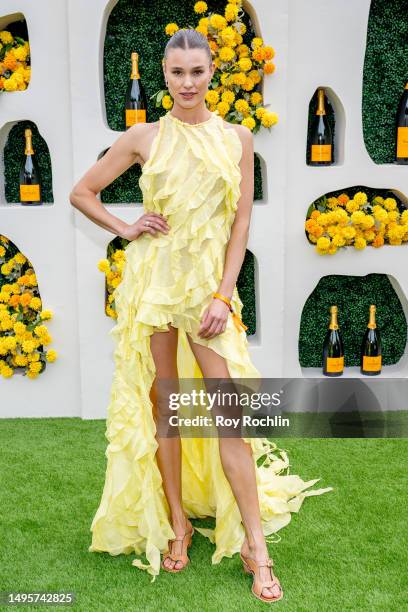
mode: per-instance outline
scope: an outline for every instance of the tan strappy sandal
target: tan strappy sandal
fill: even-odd
[[[240,556],[243,563],[243,568],[245,572],[253,575],[252,594],[263,602],[272,603],[277,601],[283,598],[283,592],[279,581],[271,569],[272,580],[264,581],[260,580],[260,575],[259,568],[265,566],[272,568],[273,564],[273,560],[269,558],[264,561],[259,563],[250,557],[246,557],[240,552]],[[262,595],[263,588],[269,588],[274,586],[276,584],[280,588],[280,594],[276,597],[266,597]]]
[[[194,533],[194,527],[191,527],[191,530],[186,531],[184,535],[178,536],[175,539],[169,540],[169,549],[164,552],[163,558],[161,566],[164,570],[173,573],[177,573],[185,569],[188,564],[190,560],[187,554],[188,547],[192,545],[192,537]],[[164,562],[169,556],[172,561],[180,561],[184,564],[180,569],[175,567],[171,568],[164,565]],[[179,554],[174,554],[170,552],[172,548],[175,541],[182,541],[182,552]]]

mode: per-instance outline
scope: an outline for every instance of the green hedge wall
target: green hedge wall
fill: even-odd
[[[363,79],[362,115],[364,140],[368,152],[373,161],[378,164],[390,163],[394,162],[395,140],[395,118],[399,100],[408,79],[408,0],[372,0],[369,17]]]
[[[360,358],[360,346],[367,324],[370,303],[377,305],[377,321],[382,340],[383,350],[383,365],[389,365],[397,363],[404,353],[407,340],[407,321],[400,301],[387,275],[381,274],[370,274],[364,277],[331,275],[321,278],[317,286],[307,300],[302,312],[299,337],[299,362],[302,367],[322,367],[322,347],[330,317],[329,312],[330,306],[336,304],[339,310],[338,319],[345,347],[345,366],[358,366]]]

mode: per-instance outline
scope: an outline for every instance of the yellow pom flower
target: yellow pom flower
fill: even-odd
[[[340,224],[341,225],[346,225],[349,221],[350,219],[347,213],[344,209],[340,208],[339,208],[332,212],[334,212],[334,221]]]
[[[246,77],[245,73],[241,72],[237,72],[232,75],[233,83],[237,85],[241,85],[242,86],[246,81]]]
[[[18,61],[25,62],[28,54],[26,48],[22,45],[20,46],[15,48],[14,51],[14,55],[15,57]]]
[[[383,206],[389,211],[395,210],[397,207],[397,203],[395,199],[393,198],[386,198],[383,203]]]
[[[207,7],[208,9],[206,2],[202,1],[199,1],[195,3],[194,7],[194,11],[199,14],[201,14],[207,11]]]
[[[19,322],[14,323],[13,328],[14,332],[17,334],[22,334],[24,333],[26,329],[26,325],[23,323],[19,321]]]
[[[51,349],[46,353],[46,360],[49,362],[54,362],[57,358],[58,354],[55,350]]]
[[[250,91],[254,88],[255,84],[249,77],[247,77],[245,82],[242,86],[242,88],[246,91]]]
[[[349,200],[346,204],[346,208],[347,212],[351,213],[355,212],[359,210],[359,205],[356,201],[355,203],[354,198],[353,200]]]
[[[16,365],[22,367],[27,365],[28,361],[26,356],[24,355],[17,354],[15,358]]]
[[[22,350],[26,353],[31,353],[35,348],[34,342],[30,340],[27,340],[22,343]]]
[[[244,57],[242,58],[240,58],[237,63],[241,71],[246,72],[248,72],[252,67],[252,60],[251,62],[250,58]]]
[[[367,242],[371,242],[375,239],[376,235],[376,234],[373,230],[369,229],[364,232],[364,238],[365,238]]]
[[[0,371],[1,375],[5,378],[9,378],[13,376],[14,372],[14,370],[7,365],[0,369]]]
[[[367,230],[371,228],[375,225],[375,220],[373,216],[369,214],[365,214],[364,217],[362,224],[365,230],[366,229]]]
[[[239,7],[234,4],[230,3],[228,3],[225,8],[224,14],[227,21],[230,22],[235,20],[238,16],[238,8]]]
[[[219,100],[219,95],[217,91],[213,90],[209,90],[206,95],[205,97],[206,101],[210,104],[216,104]]]
[[[252,50],[260,47],[263,45],[263,39],[260,37],[254,37],[251,43]]]
[[[37,297],[33,297],[30,302],[30,307],[35,310],[39,310],[40,309],[42,304],[41,299]]]
[[[320,237],[317,242],[317,247],[321,250],[326,250],[330,248],[331,242],[327,237]]]
[[[195,29],[196,31],[201,33],[204,37],[207,37],[208,35],[208,28],[206,26],[202,26],[198,25]]]
[[[101,271],[105,273],[110,270],[110,264],[108,259],[101,259],[98,263],[98,269]]]
[[[229,105],[230,105],[234,102],[235,98],[235,94],[232,91],[228,90],[226,91],[224,91],[221,95],[221,100]]]
[[[167,110],[171,109],[173,105],[173,101],[171,97],[172,96],[165,94],[162,99],[162,104],[163,108]]]
[[[365,213],[362,211],[355,211],[357,212],[353,212],[351,216],[351,222],[356,225],[361,224],[364,222]]]
[[[386,222],[388,218],[388,214],[386,210],[379,205],[375,205],[373,208],[373,215],[376,220],[382,222]]]
[[[268,128],[274,125],[278,122],[278,116],[276,113],[267,111],[262,115],[261,120],[262,127],[263,126]]]
[[[345,240],[340,234],[336,234],[333,238],[333,245],[335,245],[337,247],[341,247],[345,245]]]
[[[215,13],[210,16],[210,25],[216,30],[222,30],[222,29],[227,27],[227,22],[225,18],[219,14]]]
[[[245,115],[245,114],[249,112],[249,107],[248,103],[245,99],[239,98],[241,99],[236,100],[234,104],[235,109],[239,112]]]
[[[233,49],[229,47],[225,46],[222,46],[219,51],[219,55],[220,59],[224,62],[232,61],[235,57],[235,53]]]
[[[219,34],[220,37],[224,45],[229,46],[236,46],[235,31],[231,26],[226,26],[228,27],[223,28]]]
[[[43,310],[40,314],[41,321],[42,320],[48,320],[52,318],[53,314],[52,310]]]
[[[175,32],[179,30],[179,28],[177,24],[175,23],[170,23],[166,25],[165,29],[165,33],[170,36],[172,36]]]
[[[35,379],[38,378],[38,373],[34,372],[30,370],[27,370],[27,374],[26,372],[27,377],[31,379]]]
[[[253,92],[250,97],[250,100],[251,104],[255,106],[261,103],[262,101],[262,95],[258,92]]]
[[[367,243],[365,239],[362,237],[360,236],[356,238],[354,244],[355,249],[359,250],[363,250],[367,245]]]
[[[350,226],[345,226],[347,227],[342,228],[342,235],[346,240],[350,240],[354,238],[356,236],[356,232],[355,228]]]
[[[239,44],[241,45],[237,46],[236,51],[239,55],[241,57],[248,57],[250,52],[250,50],[248,46],[244,44]]]
[[[220,101],[217,105],[216,107],[221,117],[223,117],[227,114],[230,109],[230,105],[223,101]]]
[[[259,119],[261,119],[263,115],[267,112],[265,108],[261,107],[258,107],[255,111],[255,116]]]
[[[399,211],[395,210],[390,210],[388,213],[388,217],[389,221],[398,221],[400,215]]]
[[[12,43],[14,40],[14,39],[10,32],[6,30],[4,30],[0,32],[0,41],[5,45]]]
[[[359,192],[355,194],[354,198],[353,198],[355,202],[357,202],[360,207],[364,205],[367,201],[367,196],[365,192]]]
[[[29,369],[31,372],[38,373],[41,371],[42,367],[42,363],[38,361],[34,362],[31,362],[29,366]]]
[[[247,127],[252,131],[256,125],[256,123],[254,119],[252,117],[248,116],[249,117],[245,117],[241,122],[241,124],[246,126]]]

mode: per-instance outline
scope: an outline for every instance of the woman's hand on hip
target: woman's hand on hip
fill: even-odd
[[[129,224],[123,233],[122,237],[130,241],[136,239],[144,232],[154,235],[159,231],[167,235],[170,229],[170,228],[164,216],[158,213],[150,212],[144,214],[135,222],[133,224]]]
[[[214,298],[210,304],[205,310],[202,316],[198,333],[199,337],[208,339],[212,338],[224,332],[226,327],[229,312],[229,308],[227,304],[219,299]]]

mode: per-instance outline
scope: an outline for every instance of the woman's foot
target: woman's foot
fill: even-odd
[[[251,547],[249,544],[247,538],[245,538],[241,549],[241,556],[254,560],[256,564],[260,564],[260,566],[257,570],[260,582],[272,582],[272,585],[267,587],[263,587],[260,593],[262,598],[272,601],[277,598],[280,598],[282,593],[279,580],[273,575],[272,568],[265,563],[269,556],[265,541],[254,543]]]
[[[188,564],[189,560],[187,554],[187,549],[191,542],[193,527],[190,521],[185,516],[183,521],[174,522],[172,527],[177,539],[169,540],[169,545],[168,552],[164,554],[164,558],[162,562],[162,567],[167,570],[173,572],[182,570]],[[178,558],[180,555],[182,559]]]

